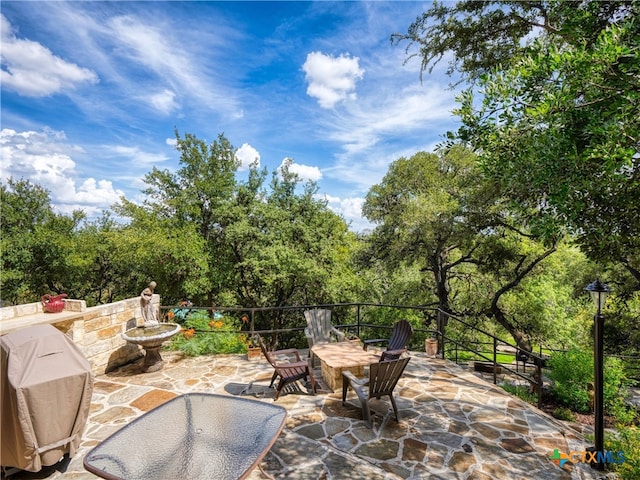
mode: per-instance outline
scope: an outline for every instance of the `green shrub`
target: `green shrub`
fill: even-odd
[[[594,377],[593,353],[574,349],[566,352],[558,352],[553,354],[549,361],[551,371],[549,376],[553,382],[552,393],[559,401],[572,410],[583,413],[589,413],[591,409],[589,386],[593,385]],[[628,385],[623,363],[618,358],[605,358],[604,365],[604,379],[603,392],[605,413],[615,416],[624,423],[629,423],[624,404],[624,398]]]
[[[625,401],[625,397],[628,393],[629,381],[626,375],[623,362],[617,358],[606,358],[605,361],[603,394],[605,413],[615,417],[618,423],[625,424],[630,424],[633,422],[635,415],[634,411],[628,408]]]
[[[625,427],[618,427],[616,434],[607,434],[605,437],[605,450],[615,452],[623,452],[625,460],[624,462],[613,466],[614,471],[623,479],[628,480],[640,480],[640,429],[635,426],[627,426]]]
[[[549,365],[551,369],[550,377],[553,382],[552,393],[558,400],[567,407],[575,411],[585,413],[590,412],[590,399],[588,389],[589,383],[593,382],[593,360],[590,354],[576,349],[565,352],[559,352],[552,355],[549,360]]]
[[[561,420],[575,422],[576,418],[572,411],[568,408],[564,407],[559,407],[554,410],[552,414],[553,416],[554,417]]]
[[[185,321],[182,332],[174,337],[168,347],[172,350],[180,350],[188,356],[193,356],[209,354],[242,353],[246,353],[247,349],[245,335],[238,333],[239,327],[234,320],[227,317],[217,316],[212,319],[206,311],[198,311],[190,314]]]
[[[612,416],[616,419],[617,424],[621,425],[631,425],[635,423],[636,417],[636,410],[630,407],[626,404],[622,398],[619,398],[615,403],[608,407],[607,413]]]

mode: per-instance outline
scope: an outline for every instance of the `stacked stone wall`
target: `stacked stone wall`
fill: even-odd
[[[106,373],[117,367],[140,358],[144,353],[139,346],[127,343],[121,335],[124,331],[143,323],[139,296],[117,302],[88,308],[85,301],[65,299],[65,309],[59,313],[44,313],[41,303],[36,303],[0,308],[0,334],[4,334],[33,325],[49,323],[70,337],[79,347],[91,364],[93,373],[97,375]],[[151,300],[157,310],[160,304],[160,297],[156,293]]]

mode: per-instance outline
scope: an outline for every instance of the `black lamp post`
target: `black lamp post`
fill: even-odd
[[[590,284],[584,289],[592,295],[597,311],[594,318],[595,325],[594,332],[594,403],[595,425],[595,452],[601,452],[604,456],[604,406],[603,391],[604,387],[603,370],[603,336],[604,318],[602,313],[607,297],[611,290],[609,286],[600,282],[599,279]],[[604,463],[594,462],[590,466],[599,470],[604,470]]]

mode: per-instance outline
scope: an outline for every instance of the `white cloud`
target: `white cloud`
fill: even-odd
[[[330,135],[332,139],[344,144],[345,151],[352,153],[357,153],[373,146],[385,137],[390,136],[395,138],[404,133],[423,131],[432,126],[442,132],[440,124],[451,122],[453,116],[451,112],[454,105],[453,92],[446,90],[442,85],[433,85],[426,89],[421,86],[413,85],[382,98],[378,95],[369,97],[356,108],[351,109],[338,121],[334,118],[332,122],[335,131]]]
[[[305,73],[308,84],[307,94],[312,97],[317,98],[320,106],[331,110],[338,102],[356,98],[355,89],[357,80],[363,78],[364,70],[359,67],[359,58],[342,54],[338,58],[319,52],[313,52],[308,54],[305,62],[302,67]]]
[[[180,79],[187,84],[195,86],[190,76],[191,69],[189,63],[189,58],[182,55],[182,52],[178,45],[172,45],[167,32],[163,33],[161,25],[146,24],[131,14],[124,16],[115,16],[108,20],[109,30],[116,36],[118,49],[117,53],[132,60],[137,64],[148,68],[158,73],[164,72],[164,76],[170,80]]]
[[[351,224],[351,229],[357,231],[361,232],[367,229],[371,229],[375,227],[362,217],[362,209],[365,199],[362,197],[352,197],[346,198],[334,197],[330,195],[324,195],[323,198],[327,201],[327,205],[329,209],[343,217],[347,222]]]
[[[177,32],[172,21],[159,19],[155,22],[143,19],[134,15],[112,16],[107,23],[108,33],[116,43],[115,47],[117,55],[127,59],[137,66],[139,71],[147,73],[151,72],[165,83],[171,86],[171,90],[166,89],[160,98],[152,97],[147,98],[153,108],[165,107],[178,108],[175,98],[170,99],[166,92],[180,92],[183,98],[190,97],[191,101],[225,113],[235,119],[242,118],[244,114],[238,104],[233,89],[226,87],[226,80],[220,73],[223,69],[212,69],[207,66],[212,60],[204,61],[198,57],[202,41],[207,42],[206,34],[198,32],[193,39],[190,32]],[[221,39],[229,30],[220,24],[217,29]],[[215,50],[210,50],[205,55],[219,55]]]
[[[81,148],[67,143],[64,133],[47,130],[41,132],[29,131],[19,132],[9,129],[3,129],[0,133],[0,149],[3,167],[2,174],[4,178],[27,179],[49,190],[52,204],[61,213],[69,214],[75,209],[82,209],[90,218],[107,209],[124,195],[122,191],[114,188],[111,181],[91,178],[77,179],[76,164],[69,154],[82,152]]]
[[[365,192],[372,185],[379,182],[391,162],[403,156],[410,156],[420,150],[431,152],[441,140],[437,137],[456,125],[451,110],[455,104],[453,98],[454,94],[441,85],[434,84],[428,86],[412,85],[402,88],[383,90],[388,95],[363,95],[357,105],[350,105],[343,111],[333,111],[330,118],[325,119],[326,138],[339,144],[342,150],[335,154],[336,162],[332,167],[323,169],[326,177],[344,182],[348,182]]]
[[[77,84],[88,83],[94,84],[98,82],[98,76],[91,70],[66,61],[55,55],[47,48],[36,42],[17,38],[14,34],[11,25],[4,15],[0,15],[0,22],[2,49],[2,70],[0,70],[0,78],[3,86],[27,97],[42,97],[59,93],[75,88]]]
[[[252,163],[257,162],[257,166],[260,167],[260,155],[258,151],[253,147],[247,143],[244,143],[241,147],[236,150],[235,156],[240,162],[239,170],[248,170]]]
[[[153,166],[166,161],[170,159],[167,156],[161,153],[147,152],[142,150],[138,147],[133,147],[118,145],[113,146],[104,146],[104,155],[107,157],[124,157],[139,166],[142,165],[146,165]]]
[[[174,146],[174,148],[177,144],[177,139],[173,137],[171,138],[167,138],[165,141],[166,144],[170,146]]]
[[[319,181],[322,177],[322,173],[318,167],[309,166],[295,163],[293,160],[287,157],[288,158],[284,158],[281,164],[278,168],[278,171],[281,172],[284,166],[288,164],[288,168],[289,172],[297,175],[300,181]]]
[[[91,92],[91,97],[78,95],[72,99],[91,116],[113,116],[132,117],[128,120],[132,125],[140,121],[142,112],[138,106],[142,103],[154,113],[158,107],[156,95],[167,90],[175,93],[176,109],[184,109],[192,119],[206,109],[207,120],[215,113],[233,119],[242,118],[242,108],[230,58],[237,59],[237,43],[245,37],[237,24],[216,18],[213,30],[211,17],[186,14],[181,6],[174,11],[169,5],[128,2],[115,2],[98,9],[93,2],[56,2],[40,2],[32,8],[23,7],[31,16],[30,22],[51,37],[51,45],[60,44],[76,63],[89,66],[100,75],[101,87]],[[49,45],[49,41],[41,40],[44,45]],[[15,21],[16,28],[23,25]]]
[[[172,90],[164,89],[163,91],[150,96],[149,99],[149,103],[157,110],[162,113],[166,115],[179,108],[179,106],[175,99],[177,95]]]
[[[327,200],[329,208],[349,218],[357,217],[361,216],[362,209],[365,199],[362,197],[342,198],[326,195],[325,198]]]

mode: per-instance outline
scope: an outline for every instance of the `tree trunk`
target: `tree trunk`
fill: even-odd
[[[527,352],[532,352],[532,347],[531,340],[528,335],[510,322],[502,310],[496,305],[492,305],[490,316],[492,317],[511,334],[519,350]]]

